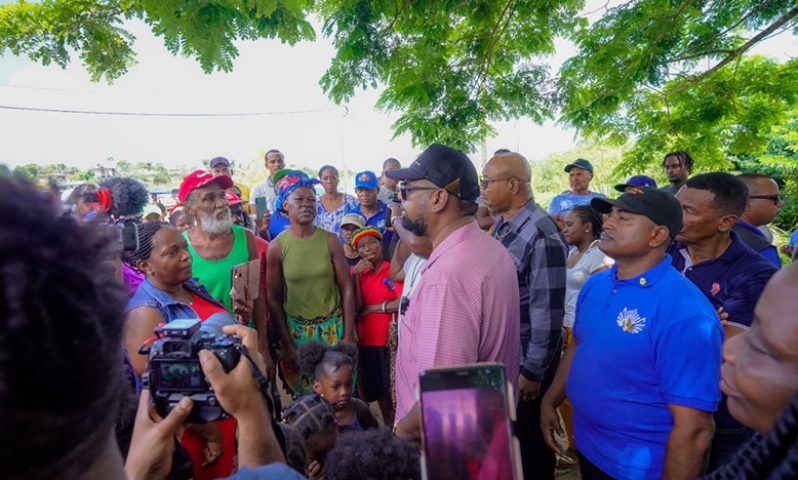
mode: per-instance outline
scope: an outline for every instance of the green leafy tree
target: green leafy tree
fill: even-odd
[[[798,63],[794,60],[782,64],[763,58],[743,56],[754,46],[776,33],[795,28],[798,6],[794,0],[635,0],[609,10],[598,21],[574,35],[580,52],[564,64],[557,82],[563,107],[562,120],[583,133],[622,142],[636,140],[635,146],[627,152],[619,171],[629,172],[659,160],[669,150],[689,150],[697,160],[698,170],[730,167],[730,155],[762,153],[767,147],[772,128],[785,120],[787,112],[798,104]]]

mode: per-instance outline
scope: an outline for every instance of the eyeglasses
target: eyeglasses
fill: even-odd
[[[479,184],[482,189],[486,189],[487,188],[492,184],[496,182],[510,180],[516,178],[511,176],[509,177],[498,178],[496,179],[484,178],[480,180]]]
[[[781,204],[782,200],[780,195],[752,195],[748,197],[750,198],[748,199],[756,199],[771,200],[776,205]]]
[[[402,182],[399,187],[399,192],[400,196],[403,201],[407,201],[408,196],[410,192],[418,190],[438,190],[440,187],[412,187]]]

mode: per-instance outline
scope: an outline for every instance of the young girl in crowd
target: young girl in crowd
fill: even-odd
[[[393,314],[398,312],[403,283],[392,281],[390,274],[390,263],[383,259],[383,237],[380,231],[373,227],[366,227],[355,232],[351,241],[353,247],[357,249],[361,259],[352,272],[358,314],[357,325],[359,340],[359,369],[358,374],[361,397],[367,402],[378,401],[385,425],[392,425],[394,420],[393,407],[391,400],[390,350],[388,344],[388,336]]]
[[[338,438],[338,424],[333,407],[318,393],[304,396],[297,399],[284,411],[283,416],[284,420],[304,442],[306,466],[305,473],[309,480],[324,479],[324,463],[328,452],[334,448]]]
[[[334,408],[336,417],[340,431],[369,429],[378,427],[378,422],[369,409],[367,404],[358,398],[353,398],[354,371],[356,363],[357,348],[352,344],[344,342],[332,347],[317,341],[312,341],[299,346],[299,362],[302,373],[312,379],[314,390]]]

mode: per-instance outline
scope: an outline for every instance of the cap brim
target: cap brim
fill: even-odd
[[[389,170],[384,172],[384,175],[391,179],[402,181],[418,180],[425,178],[424,175],[410,168],[400,168],[402,169]]]
[[[591,208],[603,214],[609,214],[612,210],[613,207],[635,214],[642,214],[635,205],[630,204],[619,198],[615,199],[599,198],[593,198],[590,203]]]
[[[218,184],[221,188],[225,190],[232,187],[234,183],[230,176],[222,175],[221,176],[217,176],[212,179],[208,184],[214,182]]]
[[[614,186],[614,189],[619,192],[625,192],[625,189],[632,185],[626,184],[618,184]]]

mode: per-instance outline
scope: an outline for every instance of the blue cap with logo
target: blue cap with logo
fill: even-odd
[[[593,172],[593,167],[591,163],[587,160],[582,158],[579,158],[571,163],[565,166],[564,170],[567,174],[573,168],[578,168],[586,170],[592,174]]]
[[[377,177],[374,172],[370,171],[364,171],[356,174],[356,179],[355,188],[365,188],[371,190],[377,190],[378,186],[378,182]]]
[[[657,188],[656,181],[652,178],[648,176],[642,175],[637,175],[630,178],[626,183],[622,184],[615,185],[614,189],[620,192],[625,192],[627,187],[644,187]]]

